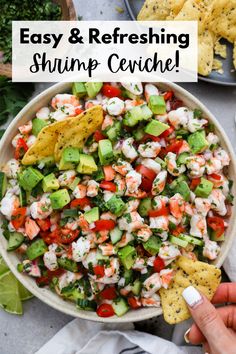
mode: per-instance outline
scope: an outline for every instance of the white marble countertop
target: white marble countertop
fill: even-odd
[[[44,344],[48,340],[72,318],[49,307],[35,298],[24,303],[24,316],[18,316],[11,315],[0,309],[0,354],[32,354]],[[180,85],[188,90],[203,102],[212,112],[217,118],[226,132],[235,149],[236,149],[236,134],[234,118],[236,111],[236,88],[232,88],[214,85],[203,82],[192,84],[184,84]],[[128,20],[129,18],[122,0],[74,0],[76,6],[77,14],[83,16],[84,20],[93,20],[97,19],[106,20]],[[171,330],[168,326],[164,326],[160,318],[157,322],[160,327],[159,335],[167,337]],[[122,7],[125,11],[121,15],[115,10],[116,5]]]

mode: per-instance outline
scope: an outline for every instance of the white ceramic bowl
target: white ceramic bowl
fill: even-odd
[[[17,271],[16,267],[19,262],[18,254],[11,252],[7,252],[6,247],[7,243],[4,237],[0,234],[0,251],[4,259],[11,270],[19,280],[31,293],[50,306],[60,311],[72,316],[94,321],[119,323],[124,322],[131,322],[143,320],[162,314],[162,310],[157,308],[143,308],[135,311],[131,310],[122,317],[101,318],[97,316],[95,312],[90,312],[76,309],[75,304],[69,301],[65,301],[51,291],[45,288],[39,288],[31,277],[22,274]],[[33,99],[27,104],[10,124],[0,143],[0,167],[12,157],[13,151],[11,144],[12,138],[16,135],[18,127],[34,117],[36,112],[43,106],[47,105],[50,101],[52,97],[59,93],[67,92],[72,85],[68,83],[59,83],[46,90]],[[217,133],[220,138],[222,146],[227,150],[230,156],[231,160],[229,171],[229,178],[234,180],[236,175],[236,161],[232,147],[223,129],[215,118],[201,102],[188,92],[175,84],[169,83],[163,83],[157,85],[165,90],[173,90],[177,98],[181,99],[188,107],[201,109],[206,117],[215,125]],[[231,245],[236,232],[236,204],[232,209],[232,215],[227,229],[225,242],[221,245],[221,252],[214,264],[219,267],[223,264]],[[236,189],[234,184],[232,194],[236,196]]]

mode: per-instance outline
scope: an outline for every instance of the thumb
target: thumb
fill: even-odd
[[[229,339],[230,335],[222,320],[214,306],[210,303],[206,297],[198,292],[193,286],[190,286],[184,290],[182,294],[188,306],[192,316],[196,324],[205,337],[211,348],[214,353],[223,353],[225,348],[225,344]]]

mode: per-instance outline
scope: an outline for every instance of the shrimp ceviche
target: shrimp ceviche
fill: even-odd
[[[227,167],[230,163],[229,155],[222,147],[213,126],[198,108],[191,110],[170,91],[162,91],[155,84],[129,83],[73,83],[71,93],[56,94],[47,107],[42,107],[36,114],[34,118],[18,128],[17,134],[12,141],[14,156],[2,167],[0,175],[0,211],[3,217],[3,235],[8,241],[8,251],[17,251],[23,261],[18,266],[18,271],[31,275],[40,287],[46,286],[63,298],[73,301],[79,309],[94,311],[101,317],[122,316],[130,309],[138,309],[142,307],[161,307],[159,292],[161,288],[167,289],[175,274],[174,263],[181,254],[193,260],[211,261],[217,258],[224,240],[233,198],[231,194],[232,183],[227,177]],[[51,155],[26,165],[24,159],[30,151],[51,127],[60,126],[68,131],[70,126],[65,123],[85,114],[81,121],[85,121],[87,111],[92,113],[95,106],[101,110],[102,122],[96,131],[91,131],[82,147],[77,142],[81,141],[79,136],[63,149],[59,162]]]

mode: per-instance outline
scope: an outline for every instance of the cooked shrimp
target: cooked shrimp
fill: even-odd
[[[205,217],[211,208],[211,202],[206,198],[200,198],[196,197],[194,201],[196,210],[197,210],[197,213],[201,214]]]
[[[71,184],[74,180],[76,176],[76,172],[73,170],[68,170],[64,172],[58,177],[58,181],[60,185],[61,186],[67,186]]]
[[[205,160],[203,156],[199,155],[195,155],[187,158],[187,164],[186,164],[189,171],[190,176],[194,178],[201,177],[203,176],[205,169]]]
[[[5,164],[2,170],[6,175],[7,177],[16,179],[18,174],[20,170],[20,165],[19,161],[13,158],[12,158]]]
[[[128,192],[131,193],[135,193],[137,192],[140,185],[142,181],[142,177],[141,174],[140,174],[134,170],[133,170],[129,172],[128,173],[125,178],[127,189]]]
[[[152,236],[152,232],[148,225],[144,225],[144,227],[140,228],[137,233],[137,237],[139,241],[146,242],[147,242],[150,237]]]
[[[132,287],[129,283],[128,285],[121,289],[120,288],[120,293],[121,295],[126,297],[131,291],[132,289]]]
[[[41,275],[41,271],[38,265],[37,261],[24,260],[23,263],[24,268],[25,272],[26,272],[30,275],[34,277],[40,277]]]
[[[161,287],[162,286],[160,276],[158,273],[154,273],[144,281],[143,286],[142,293],[142,297],[147,298],[148,298],[155,294]]]
[[[32,135],[31,135],[27,138],[26,143],[29,149],[34,143],[35,143],[37,139],[36,136]]]
[[[122,160],[123,159],[118,159],[115,165],[114,163],[112,166],[116,172],[117,172],[123,176],[124,176],[130,171],[133,169],[131,164],[126,161]]]
[[[170,211],[173,216],[178,219],[181,219],[185,210],[185,202],[182,196],[178,193],[177,193],[169,199],[169,201]]]
[[[126,187],[125,178],[123,177],[119,174],[118,173],[115,177],[114,182],[116,184],[117,188],[117,195],[121,196],[125,194],[126,190]]]
[[[150,158],[144,158],[146,159],[142,159],[141,163],[146,167],[152,170],[157,174],[161,171],[161,165],[159,163],[154,160]]]
[[[187,129],[188,125],[189,118],[193,116],[193,113],[188,110],[189,109],[185,107],[181,107],[176,110],[173,110],[168,113],[168,117],[169,121],[174,128],[177,129],[181,128],[182,127],[186,129]]]
[[[166,163],[167,165],[167,169],[170,174],[174,176],[178,176],[184,172],[185,172],[186,168],[184,165],[177,166],[177,155],[169,151],[165,158]]]
[[[115,248],[112,244],[106,243],[108,244],[103,244],[101,245],[100,243],[99,248],[101,249],[102,253],[102,255],[106,256],[110,256],[116,254],[116,252]]]
[[[105,130],[106,128],[111,127],[114,123],[113,118],[109,115],[107,114],[104,119],[102,125],[101,130]]]
[[[87,196],[90,197],[95,197],[98,193],[99,188],[99,184],[94,180],[89,180],[87,186]]]
[[[160,216],[156,217],[151,217],[149,218],[150,224],[150,228],[153,229],[157,229],[168,230],[169,222],[168,216]]]
[[[217,257],[220,251],[220,247],[217,243],[217,242],[209,240],[208,238],[205,238],[205,244],[203,250],[203,256],[204,256],[211,260],[215,260]]]
[[[84,217],[84,215],[80,215],[77,222],[78,222],[78,226],[81,228],[82,232],[86,233],[91,231],[89,225],[89,224]]]
[[[190,224],[191,228],[190,229],[190,234],[193,236],[202,238],[203,236],[207,234],[207,227],[206,220],[205,216],[204,216],[200,214],[196,214],[191,217]]]
[[[153,205],[154,209],[160,210],[161,209],[166,206],[169,200],[170,199],[166,196],[163,196],[162,195],[154,197],[153,201]]]
[[[157,87],[155,85],[151,84],[147,84],[145,85],[144,94],[147,102],[148,102],[150,98],[150,96],[155,95],[159,95],[159,91]]]
[[[102,231],[96,232],[94,236],[94,240],[95,244],[100,244],[104,243],[107,239],[108,241],[109,236],[109,232],[108,230],[104,230]]]
[[[152,297],[146,298],[142,298],[140,299],[142,306],[147,307],[158,307],[158,309],[161,305],[160,296],[159,298],[158,294],[153,294]]]
[[[161,193],[164,189],[166,184],[167,175],[167,171],[164,170],[159,173],[158,174],[155,178],[152,185],[152,191],[151,189],[152,195],[156,195]]]
[[[56,109],[60,108],[66,104],[69,104],[75,107],[79,106],[80,104],[79,100],[76,96],[68,94],[58,94],[52,99],[51,104],[51,106],[55,109]]]
[[[123,87],[134,95],[141,95],[143,92],[143,86],[141,82],[134,82],[130,83],[126,82],[121,82],[121,84]]]
[[[131,137],[124,140],[122,144],[122,148],[121,149],[125,157],[132,161],[138,156],[138,154],[136,150],[133,145],[134,141],[134,138]]]
[[[48,107],[42,107],[41,110],[40,108],[38,112],[37,110],[36,117],[44,120],[45,120],[49,119],[50,113],[50,111]]]
[[[124,106],[124,101],[117,97],[113,97],[108,100],[106,107],[107,112],[112,116],[117,116],[121,115],[124,111],[125,105]]]
[[[167,241],[163,243],[163,244],[160,248],[158,255],[160,257],[164,260],[166,265],[170,263],[169,261],[172,261],[176,259],[181,254],[177,246],[173,244],[171,244]]]
[[[34,239],[39,233],[40,232],[40,228],[39,227],[35,221],[29,217],[27,217],[25,221],[25,232],[27,236],[28,236],[30,240]]]
[[[226,198],[222,191],[219,189],[213,189],[211,193],[208,198],[211,204],[211,208],[216,211],[219,215],[223,216],[226,215],[227,211],[225,204],[225,200]]]
[[[227,152],[223,149],[219,147],[219,148],[214,151],[214,155],[220,162],[221,160],[222,167],[227,166],[228,166],[230,162],[230,158]]]
[[[137,211],[135,210],[137,210],[140,203],[140,200],[138,199],[131,199],[133,200],[129,200],[127,204],[127,210],[126,208],[127,212]]]
[[[160,271],[160,276],[161,284],[163,288],[167,289],[171,282],[174,276],[174,270],[172,269],[164,269]]]
[[[134,240],[134,236],[130,233],[129,232],[125,232],[122,237],[120,241],[116,244],[116,247],[120,248],[124,247],[130,242]]]
[[[57,257],[55,252],[51,250],[52,251],[45,252],[43,256],[43,260],[46,267],[51,271],[55,271],[58,267]]]
[[[142,157],[151,158],[156,158],[159,153],[161,149],[161,146],[159,142],[151,141],[153,142],[148,142],[144,144],[140,144],[138,148],[138,151]]]
[[[30,206],[30,212],[34,220],[35,219],[46,219],[52,212],[51,202],[48,193],[45,194],[44,193],[40,201],[36,202],[33,202]]]
[[[206,161],[206,166],[205,164],[207,174],[209,174],[218,173],[222,168],[222,164],[220,160],[219,159],[215,157],[210,157],[212,158]]]
[[[144,258],[138,257],[137,257],[134,264],[133,263],[132,269],[139,271],[142,271],[147,269],[147,264]]]
[[[84,185],[80,184],[79,183],[73,191],[73,196],[74,194],[75,198],[80,199],[84,198],[86,195],[87,191],[87,187]]]
[[[190,147],[187,141],[183,140],[183,142],[178,152],[178,154],[180,154],[184,152],[188,152],[190,151]]]
[[[125,195],[129,197],[133,197],[138,199],[142,199],[146,197],[147,197],[147,192],[143,191],[140,189],[138,189],[137,192],[132,193],[128,191],[125,192]]]
[[[1,201],[1,205],[0,210],[3,215],[8,219],[10,219],[13,213],[13,211],[17,209],[20,205],[19,199],[17,196],[10,194],[12,193],[7,193],[3,199]]]
[[[104,212],[106,213],[102,213],[100,216],[100,219],[105,220],[112,220],[116,221],[117,218],[116,215],[115,215],[110,212]]]
[[[208,141],[209,145],[215,145],[219,143],[219,139],[218,136],[211,132],[206,136],[206,140]]]
[[[32,122],[30,119],[30,121],[26,123],[26,124],[19,127],[18,129],[22,135],[29,134],[32,130]]]
[[[203,119],[198,119],[193,117],[189,119],[188,124],[188,130],[192,133],[197,132],[195,131],[199,130],[205,126],[208,122],[207,120]]]
[[[80,262],[85,259],[90,250],[90,244],[89,240],[84,237],[80,237],[76,242],[72,242],[72,259],[76,262]]]
[[[118,221],[119,228],[122,230],[127,230],[125,231],[131,232],[140,228],[143,226],[144,219],[141,217],[137,211],[134,211],[129,214],[124,214]]]

